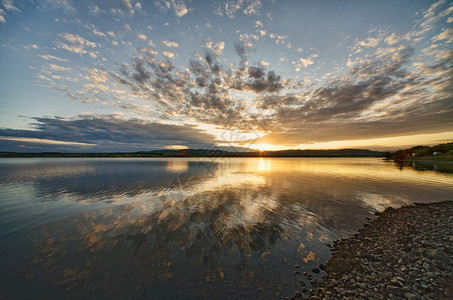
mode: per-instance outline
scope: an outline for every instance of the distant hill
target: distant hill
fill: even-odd
[[[261,156],[272,157],[379,157],[383,156],[383,152],[360,149],[347,149],[325,150],[313,150],[307,149],[309,150],[289,150],[273,151],[263,152]]]
[[[270,151],[227,151],[215,149],[195,149],[169,150],[164,149],[160,150],[146,151],[127,153],[65,153],[53,152],[31,153],[0,152],[0,157],[113,157],[197,157],[383,157],[383,152],[360,149],[347,149],[325,150],[292,150]]]
[[[387,159],[400,161],[405,160],[421,160],[425,159],[434,160],[453,160],[453,142],[441,144],[434,146],[418,146],[407,149],[397,151],[393,153],[387,152],[383,154]]]

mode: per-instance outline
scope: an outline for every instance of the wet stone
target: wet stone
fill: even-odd
[[[356,234],[347,239],[343,239],[334,242],[333,256],[325,264],[311,270],[313,274],[322,271],[323,281],[312,281],[314,287],[307,296],[310,299],[409,299],[413,300],[436,299],[453,299],[452,295],[453,291],[444,279],[453,273],[453,236],[451,232],[453,224],[453,201],[446,201],[437,203],[406,206],[396,209],[388,209],[380,213]]]

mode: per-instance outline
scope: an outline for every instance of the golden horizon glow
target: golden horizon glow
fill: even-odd
[[[255,149],[261,151],[261,152],[266,151],[271,151],[286,150],[284,149],[280,149],[283,147],[278,145],[264,144],[257,144],[255,145],[250,145],[251,150],[252,149]]]
[[[87,143],[75,142],[60,141],[56,140],[44,139],[37,138],[17,137],[10,137],[0,136],[0,140],[6,140],[24,142],[35,143],[39,143],[53,145],[61,145],[88,146],[96,146],[96,144]]]
[[[184,145],[170,145],[163,148],[166,148],[164,149],[173,150],[185,150],[190,148]]]
[[[251,149],[265,151],[273,151],[299,149],[302,150],[312,149],[316,150],[325,149],[332,149],[330,150],[348,148],[364,148],[372,150],[388,150],[408,148],[419,145],[432,145],[450,142],[453,142],[453,131],[449,132],[426,134],[408,135],[402,136],[381,138],[358,140],[349,140],[325,142],[310,143],[295,145],[276,145],[268,143],[264,144],[259,143],[247,145]]]

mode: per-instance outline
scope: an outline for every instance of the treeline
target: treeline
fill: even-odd
[[[0,157],[19,158],[33,157],[37,158],[44,157],[61,157],[65,158],[82,157],[88,158],[92,157],[107,158],[129,158],[152,157],[383,157],[383,152],[360,149],[346,149],[324,150],[292,150],[270,151],[228,151],[213,149],[194,149],[172,150],[164,150],[158,150],[127,153],[68,153],[52,152],[30,153],[0,152]]]
[[[429,159],[435,158],[441,160],[449,160],[453,158],[453,142],[441,144],[434,146],[418,146],[403,150],[399,150],[393,153],[388,152],[384,153],[385,157],[390,160],[405,160],[410,159],[431,158]]]

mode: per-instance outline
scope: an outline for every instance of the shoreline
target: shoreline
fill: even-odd
[[[367,222],[354,236],[334,242],[332,252],[333,256],[316,271],[322,270],[322,278],[311,278],[312,289],[308,291],[304,288],[300,291],[296,291],[290,299],[410,299],[414,300],[443,299],[453,299],[453,200],[435,203],[417,204],[395,208],[390,207],[381,212],[376,213],[377,217]]]

